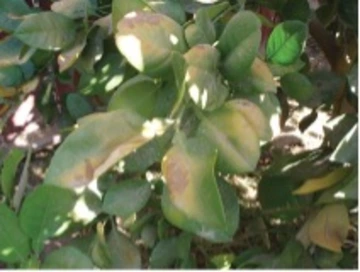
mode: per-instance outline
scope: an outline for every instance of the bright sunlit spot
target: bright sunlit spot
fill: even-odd
[[[144,63],[142,55],[141,43],[139,39],[133,35],[127,35],[123,36],[117,37],[116,42],[124,55],[126,56],[128,60],[131,60],[131,64],[141,71],[144,69]]]
[[[33,115],[31,113],[32,109],[33,110],[35,103],[35,96],[31,95],[29,96],[28,96],[26,100],[23,102],[15,113],[13,118],[13,122],[15,126],[23,126],[32,119]]]
[[[334,196],[335,198],[340,199],[344,199],[346,196],[344,192],[340,191],[334,194]]]
[[[189,89],[189,94],[192,99],[196,104],[201,106],[201,108],[205,108],[207,104],[208,100],[208,90],[204,89],[202,93],[196,84],[192,85],[191,85]]]
[[[156,136],[159,136],[163,134],[164,133],[167,126],[163,121],[157,118],[154,119],[150,121],[146,121],[143,126],[142,135],[144,137],[150,139]]]
[[[170,34],[170,38],[169,36],[170,41],[173,45],[177,45],[179,43],[179,39],[175,36],[176,35]]]
[[[75,221],[79,221],[84,223],[86,224],[92,221],[97,215],[94,211],[90,210],[87,204],[86,203],[84,195],[77,200],[77,201],[73,209],[72,214]]]
[[[0,255],[4,256],[8,256],[9,255],[13,252],[14,252],[14,248],[7,248],[3,249],[0,253]]]

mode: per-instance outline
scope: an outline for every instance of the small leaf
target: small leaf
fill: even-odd
[[[328,205],[322,208],[318,213],[309,223],[308,232],[310,240],[315,244],[319,246],[335,252],[341,252],[341,247],[347,236],[348,231],[350,227],[350,223],[346,206],[342,204],[331,204],[333,205]]]
[[[74,42],[76,35],[76,27],[73,21],[67,17],[53,12],[44,12],[28,15],[15,31],[14,35],[23,42],[31,47],[47,50],[54,50],[54,51],[62,49]]]
[[[280,81],[283,91],[290,97],[296,100],[301,103],[304,102],[308,101],[313,95],[315,91],[315,89],[310,81],[305,76],[300,73],[295,72],[293,73],[289,73],[283,76]]]
[[[171,65],[172,52],[177,51],[181,53],[185,53],[186,47],[181,26],[167,16],[156,13],[137,12],[123,18],[118,24],[115,38],[118,49],[130,63],[134,67],[139,71],[152,76],[158,76],[168,71]]]
[[[127,180],[115,185],[114,185],[109,188],[105,194],[103,204],[103,211],[109,214],[119,216],[126,219],[133,214],[141,210],[146,204],[150,197],[151,193],[151,188],[149,183],[145,180]]]
[[[112,269],[141,269],[141,258],[139,249],[123,234],[114,229],[112,230],[107,238],[107,243],[110,257],[112,261]]]
[[[20,60],[19,57],[24,44],[16,38],[12,36],[10,36],[5,38],[0,41],[0,67],[4,67],[13,65],[20,64]],[[0,24],[0,28],[1,30],[1,26]]]
[[[358,161],[358,124],[355,124],[352,129],[348,132],[338,145],[335,150],[332,154],[330,158],[331,161],[339,162],[344,163],[349,163],[353,165],[357,165]]]
[[[37,252],[40,252],[43,246],[43,242],[47,239],[62,234],[69,226],[71,222],[69,216],[70,213],[75,204],[76,198],[75,194],[71,191],[56,187],[47,185],[40,185],[26,197],[21,209],[19,218],[21,227],[28,236],[32,238],[33,249]]]
[[[226,26],[219,40],[218,48],[225,57],[224,66],[224,71],[227,77],[232,80],[238,80],[246,75],[249,71],[258,51],[260,45],[261,33],[260,29],[261,25],[260,21],[255,14],[249,11],[240,11],[234,16],[232,18]],[[240,24],[242,27],[238,28]]]
[[[41,267],[43,269],[92,269],[94,266],[91,261],[89,257],[84,254],[78,249],[74,247],[70,246],[66,246],[52,252],[45,258],[44,262]]]
[[[89,115],[79,120],[79,128],[70,134],[58,149],[53,157],[45,178],[45,183],[69,188],[73,188],[89,184],[92,180],[96,179],[118,161],[149,141],[156,135],[161,135],[164,131],[164,124],[159,120],[155,120],[146,122],[142,117],[135,113],[130,111],[119,110],[105,113],[97,113]]]
[[[349,169],[341,167],[337,169],[324,176],[317,178],[310,179],[305,181],[303,185],[296,189],[293,193],[294,194],[300,195],[313,193],[320,190],[327,188],[333,185],[338,182],[342,181],[349,173]]]
[[[14,187],[16,182],[15,178],[18,168],[19,164],[25,156],[25,152],[23,150],[19,149],[12,149],[4,160],[2,169],[1,170],[1,188],[5,196],[9,199],[10,199],[13,193]]]
[[[5,204],[1,203],[0,204],[0,261],[8,263],[18,263],[25,260],[30,252],[30,247],[29,238],[24,234],[19,225],[18,219],[13,211],[8,208]]]
[[[283,65],[289,65],[295,62],[299,57],[304,47],[304,43],[306,39],[307,33],[307,25],[299,21],[286,21],[276,26],[272,32],[268,40],[266,48],[266,57],[270,62]]]
[[[111,266],[111,259],[109,250],[106,243],[105,232],[105,224],[98,222],[96,226],[97,233],[90,247],[90,252],[91,258],[95,265],[100,268],[105,268],[109,269]]]

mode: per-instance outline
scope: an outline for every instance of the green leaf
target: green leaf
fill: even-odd
[[[227,77],[232,80],[238,80],[246,75],[250,70],[252,64],[255,59],[259,48],[261,36],[261,23],[257,16],[253,12],[247,11],[241,11],[234,15],[226,26],[219,40],[218,47],[224,57],[224,71]],[[240,24],[242,28],[238,28]]]
[[[211,72],[192,66],[190,66],[187,71],[186,85],[189,96],[198,107],[207,111],[211,111],[223,105],[225,101],[229,94],[229,89],[223,84],[222,79],[219,73]]]
[[[314,254],[314,261],[319,268],[322,269],[336,269],[340,268],[337,265],[343,257],[344,253],[333,252],[325,249],[319,248],[317,248]]]
[[[311,14],[311,12],[309,4],[307,0],[287,0],[286,4],[284,5],[282,9],[283,19],[286,20],[298,20],[306,23],[309,18]]]
[[[10,36],[5,38],[0,41],[0,67],[10,66],[13,65],[20,64],[20,60],[19,57],[24,44],[13,36]],[[0,28],[1,30],[1,26],[0,24]]]
[[[117,24],[127,13],[137,11],[152,11],[166,15],[181,24],[185,23],[186,17],[185,12],[182,5],[179,1],[169,0],[133,0],[131,1],[113,1],[112,6],[113,27],[116,29]]]
[[[106,243],[105,232],[105,224],[98,222],[96,228],[97,232],[95,237],[91,245],[89,250],[91,257],[92,260],[95,265],[100,268],[107,268],[107,269],[111,267],[111,259],[109,250]]]
[[[297,72],[304,68],[305,64],[301,59],[297,59],[296,61],[289,65],[283,65],[272,63],[267,63],[273,75],[276,76],[281,77],[289,73]]]
[[[84,96],[78,93],[71,93],[66,96],[66,106],[72,118],[76,120],[89,114],[93,112],[93,109],[91,105]]]
[[[123,81],[125,77],[126,66],[120,54],[116,53],[110,53],[103,56],[101,60],[98,63],[94,57],[94,55],[103,54],[99,52],[86,53],[90,58],[85,57],[85,59],[78,59],[81,63],[87,66],[82,68],[88,71],[80,77],[79,88],[81,93],[85,95],[97,95],[106,94],[112,91],[118,87]],[[99,38],[96,42],[94,39],[93,49],[99,50],[99,44],[102,44],[103,40]],[[94,63],[95,67],[93,73],[89,73],[93,68]]]
[[[171,66],[172,52],[177,51],[184,54],[186,47],[181,26],[167,16],[160,14],[141,12],[135,12],[137,13],[124,17],[118,24],[115,38],[117,47],[131,65],[139,71],[152,76],[158,76],[169,71]]]
[[[315,89],[310,81],[304,75],[300,73],[295,72],[293,73],[289,73],[283,76],[280,81],[283,91],[290,97],[296,100],[301,103],[304,102],[308,101],[313,95],[315,91]]]
[[[15,31],[14,36],[21,40],[23,42],[31,47],[47,50],[53,50],[55,51],[63,49],[75,41],[76,35],[76,25],[71,19],[65,16],[50,11],[48,12],[44,12],[28,15]]]
[[[51,10],[57,13],[64,15],[73,19],[84,18],[86,18],[91,15],[95,15],[97,13],[95,13],[97,6],[97,1],[91,0],[61,0],[56,2],[51,5]]]
[[[220,108],[210,113],[203,117],[199,129],[198,134],[202,135],[210,141],[218,150],[219,154],[218,153],[217,167],[222,171],[230,173],[242,173],[255,170],[260,154],[259,137],[253,126],[242,113],[237,110],[232,103],[227,102]]]
[[[159,86],[149,77],[143,75],[139,75],[130,79],[120,86],[116,92],[115,91],[108,105],[108,111],[118,110],[120,109],[124,110],[127,109],[132,110],[140,114],[146,118],[153,117],[154,108],[159,88]]]
[[[95,268],[91,261],[90,258],[83,253],[78,249],[74,247],[70,246],[64,246],[59,249],[52,252],[45,258],[44,262],[41,267],[43,269],[90,269]]]
[[[25,260],[30,252],[30,245],[28,237],[24,234],[19,225],[18,219],[13,211],[12,211],[4,204],[0,203],[0,257],[0,261],[8,263],[17,263]]]
[[[238,93],[244,94],[245,93],[249,94],[253,94],[265,92],[271,92],[276,93],[276,83],[274,79],[274,75],[271,72],[267,64],[260,59],[256,57],[252,64],[250,72],[244,79],[242,79],[235,83],[234,87]]]
[[[2,169],[1,170],[1,188],[5,196],[9,199],[10,199],[13,193],[14,187],[16,182],[15,178],[18,168],[19,164],[25,156],[25,152],[23,150],[19,149],[12,149],[9,153],[4,160]]]
[[[300,208],[302,203],[300,199],[292,194],[294,183],[290,178],[283,176],[270,176],[264,175],[259,184],[258,194],[258,198],[260,202],[263,209],[272,211],[272,216],[286,220],[287,219],[292,219],[298,215],[299,215],[299,211],[296,210],[296,208]]]
[[[199,9],[196,13],[195,18],[195,22],[194,24],[190,24],[185,30],[185,34],[187,42],[190,47],[201,44],[212,44],[215,42],[216,38],[216,31],[214,25],[210,19],[206,9]]]
[[[124,159],[124,173],[140,173],[146,171],[146,169],[155,163],[160,162],[164,155],[171,145],[171,141],[173,137],[173,132],[170,128],[168,131],[159,137],[157,137],[150,141],[150,142],[139,148]]]
[[[123,234],[114,229],[112,230],[107,238],[107,244],[109,252],[110,257],[112,261],[111,269],[141,269],[141,258],[139,249],[135,246],[131,240],[130,240]]]
[[[158,242],[152,251],[149,260],[151,269],[158,269],[171,268],[172,264],[177,260],[178,256],[178,254],[176,250],[176,245],[177,241],[176,237],[172,237],[172,238],[161,240]]]
[[[133,214],[138,212],[145,206],[149,199],[151,194],[151,188],[150,183],[145,180],[127,180],[115,185],[114,185],[109,188],[105,194],[103,202],[103,211],[109,214],[119,216],[126,219]]]
[[[189,139],[178,139],[176,144],[167,152],[162,163],[162,170],[166,183],[162,197],[162,209],[165,216],[172,224],[182,229],[196,234],[206,239],[216,242],[220,242],[229,241],[237,228],[239,211],[237,205],[237,198],[229,188],[219,185],[216,181],[213,168],[215,163],[216,153],[214,149],[203,139],[198,137]],[[202,193],[206,190],[206,196]]]
[[[201,44],[194,46],[188,51],[184,55],[184,57],[186,61],[189,66],[193,66],[200,69],[211,72],[213,72],[217,71],[220,59],[220,53],[215,47],[205,44]]]
[[[80,32],[77,36],[75,41],[73,45],[69,48],[67,48],[60,53],[57,58],[57,60],[59,67],[59,72],[61,73],[73,66],[80,56],[86,45],[86,33],[84,32]]]
[[[118,161],[149,141],[156,135],[161,135],[165,130],[166,125],[160,120],[155,120],[146,122],[142,117],[135,113],[130,111],[119,110],[105,113],[97,113],[89,115],[79,120],[79,127],[69,135],[55,153],[53,157],[45,178],[45,183],[69,188],[73,188],[86,185],[98,177],[105,172]]]
[[[303,50],[305,41],[307,36],[307,25],[299,21],[293,21],[288,21],[281,23],[275,27],[270,36],[267,43],[266,48],[266,59],[271,62],[282,65],[289,65],[294,63],[299,57]]]
[[[184,139],[179,138],[176,144],[167,152],[162,162],[162,170],[166,183],[166,187],[168,191],[170,200],[173,205],[184,213],[192,220],[201,224],[205,227],[222,228],[225,223],[225,217],[219,192],[217,186],[213,168],[215,163],[216,155],[215,149],[211,148],[209,144],[200,138]],[[207,198],[202,197],[201,191],[206,189],[207,193]],[[173,221],[168,218],[169,221],[176,225],[179,223]]]
[[[20,18],[15,18],[8,13],[4,12],[1,9],[0,11],[0,29],[7,32],[11,33],[15,31],[18,26],[22,21]]]
[[[30,79],[34,72],[34,64],[30,61],[28,61],[23,64],[19,65],[14,65],[10,66],[0,67],[0,86],[9,87],[15,87],[20,85],[26,81],[26,80]]]
[[[353,127],[346,135],[339,144],[335,150],[332,154],[330,158],[331,161],[339,162],[344,163],[349,163],[355,166],[356,165],[358,164],[358,126],[356,123]]]
[[[24,231],[32,240],[33,249],[37,252],[40,252],[44,245],[43,243],[46,239],[60,235],[68,228],[71,222],[69,215],[75,205],[76,197],[74,193],[68,190],[48,185],[40,185],[26,197],[21,209],[19,218],[21,227]]]
[[[298,267],[305,268],[310,268],[303,264],[305,264],[306,257],[309,258],[309,256],[306,256],[307,254],[304,247],[303,246],[300,242],[294,239],[293,239],[288,242],[283,250],[279,256],[273,261],[272,268],[281,269],[285,269],[300,268]]]
[[[1,11],[17,15],[25,15],[33,11],[31,9],[26,3],[26,1],[20,0],[14,0],[10,1],[6,0],[0,0],[0,9]]]

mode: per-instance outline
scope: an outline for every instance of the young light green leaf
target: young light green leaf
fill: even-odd
[[[133,111],[119,110],[105,113],[97,113],[89,115],[79,120],[79,127],[67,137],[63,143],[56,151],[45,177],[45,183],[70,188],[74,188],[88,184],[106,171],[118,161],[149,141],[157,135],[161,135],[164,131],[166,126],[161,120],[155,119],[151,121],[147,121]]]
[[[303,22],[294,20],[295,21],[288,21],[281,23],[275,27],[270,36],[267,43],[266,48],[266,59],[271,62],[282,65],[289,65],[294,63],[299,57],[303,50],[305,41],[307,36],[307,26]]]
[[[232,80],[239,80],[239,78],[244,77],[249,71],[258,51],[260,45],[261,33],[260,29],[261,25],[260,21],[256,15],[249,11],[241,11],[234,15],[233,17],[226,26],[219,40],[217,47],[225,58],[224,71],[227,77]],[[242,28],[238,28],[240,24]]]
[[[157,76],[170,70],[173,50],[182,53],[186,52],[186,47],[181,26],[167,16],[156,13],[137,12],[124,17],[118,24],[115,38],[117,47],[129,62],[133,66],[139,71],[152,76]]]
[[[48,185],[40,185],[26,197],[21,209],[19,218],[21,227],[24,231],[32,240],[32,244],[33,248],[36,252],[40,252],[44,245],[43,242],[48,238],[60,235],[68,228],[71,222],[69,215],[75,204],[76,200],[76,196],[72,191]]]
[[[28,15],[15,31],[14,36],[16,37],[26,44],[32,47],[47,50],[51,50],[55,51],[63,49],[75,41],[76,35],[76,26],[72,19],[65,16],[50,11],[48,12],[44,12]]]
[[[5,196],[9,199],[11,198],[14,189],[15,183],[15,176],[18,169],[18,166],[21,161],[24,157],[25,156],[25,152],[23,150],[19,149],[12,149],[4,160],[3,165],[1,172],[1,188]]]
[[[109,188],[105,194],[102,208],[104,212],[113,215],[120,216],[121,218],[126,219],[133,214],[141,210],[146,204],[150,197],[151,193],[151,187],[149,183],[145,180],[127,180],[115,185],[114,185]]]
[[[18,263],[25,260],[30,252],[30,242],[28,237],[24,234],[19,225],[18,219],[13,211],[11,211],[5,204],[1,203],[0,204],[0,261],[8,263]]]
[[[90,269],[95,268],[91,261],[90,258],[83,253],[78,249],[74,247],[70,246],[65,246],[52,252],[45,258],[44,262],[41,267],[43,269]]]

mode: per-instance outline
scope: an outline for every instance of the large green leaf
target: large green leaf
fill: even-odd
[[[18,166],[21,161],[24,157],[25,156],[25,152],[23,150],[19,149],[12,149],[5,159],[4,158],[3,166],[1,170],[1,174],[0,178],[1,182],[1,189],[5,196],[9,199],[11,198],[16,182],[15,178],[18,168]]]
[[[141,210],[146,204],[150,197],[151,193],[151,188],[150,183],[145,180],[126,180],[118,184],[111,186],[107,191],[104,197],[103,204],[103,211],[109,214],[119,216],[125,219],[137,212]]]
[[[184,55],[184,57],[188,65],[191,66],[211,72],[215,72],[217,69],[219,64],[220,58],[220,53],[215,47],[205,44],[200,44],[195,46],[194,46],[188,51]]]
[[[162,164],[162,169],[169,195],[170,200],[173,205],[187,215],[189,218],[206,226],[216,228],[221,228],[225,223],[225,217],[221,201],[214,174],[214,166],[216,158],[216,151],[207,142],[200,138],[184,139],[179,137],[176,144],[168,151],[164,157]],[[203,198],[202,190],[206,190],[208,196]]]
[[[299,57],[303,50],[305,41],[307,36],[307,25],[299,21],[293,20],[295,21],[288,21],[281,23],[275,27],[270,36],[267,43],[266,48],[266,56],[267,60],[273,63],[284,65],[289,65],[294,63]]]
[[[122,109],[131,109],[145,117],[151,117],[153,113],[159,87],[154,81],[154,80],[146,76],[139,75],[130,79],[120,86],[116,92],[113,95],[108,105],[108,110],[110,111]]]
[[[76,39],[76,24],[69,18],[60,14],[48,11],[50,12],[44,12],[28,15],[24,20],[17,28],[14,35],[23,42],[31,47],[47,50],[60,50],[71,44]]]
[[[19,218],[21,227],[24,231],[32,240],[32,244],[33,248],[36,252],[40,252],[43,246],[44,241],[49,238],[60,235],[68,228],[71,222],[70,214],[75,204],[76,196],[72,191],[48,185],[40,185],[26,197],[21,209]]]
[[[105,113],[97,113],[89,115],[79,120],[79,127],[67,137],[61,146],[56,151],[45,177],[45,183],[71,188],[86,185],[98,177],[106,171],[118,161],[149,141],[155,136],[164,132],[165,127],[161,120],[146,121],[141,116],[131,111],[119,110]]]
[[[25,260],[30,252],[30,247],[29,238],[24,234],[19,225],[18,219],[15,213],[8,208],[5,204],[0,203],[0,257],[0,261],[8,263],[13,263],[20,262]]]
[[[117,47],[129,62],[133,66],[139,71],[154,76],[158,76],[169,71],[171,66],[172,52],[177,51],[181,53],[185,53],[186,47],[181,26],[165,15],[143,12],[136,12],[125,16],[118,24],[115,38]]]
[[[236,229],[238,224],[238,218],[239,212],[236,199],[229,188],[219,186],[214,175],[214,168],[216,157],[216,151],[206,140],[200,137],[188,139],[178,138],[175,144],[168,152],[165,156],[162,163],[162,170],[165,180],[166,187],[165,187],[162,198],[162,208],[166,218],[173,224],[178,227],[196,234],[210,240],[217,242],[230,240]]]
[[[200,125],[198,133],[202,135],[210,141],[219,150],[217,165],[220,170],[230,173],[242,173],[252,171],[255,169],[260,155],[259,138],[257,128],[254,127],[253,121],[249,122],[249,121],[238,108],[236,100],[235,102],[228,102],[222,107],[204,116]],[[262,119],[264,118],[259,109],[260,113],[258,116]],[[254,121],[258,117],[254,116]]]
[[[221,52],[225,60],[224,65],[224,71],[227,77],[232,80],[239,80],[239,78],[244,77],[250,70],[252,64],[257,54],[259,48],[261,36],[261,31],[260,29],[261,25],[260,21],[256,15],[249,11],[241,11],[232,17],[226,26],[219,40],[218,48]]]
[[[44,262],[41,267],[43,269],[90,269],[95,268],[91,261],[90,258],[83,253],[78,249],[74,247],[70,246],[66,246],[52,252],[45,258]]]

